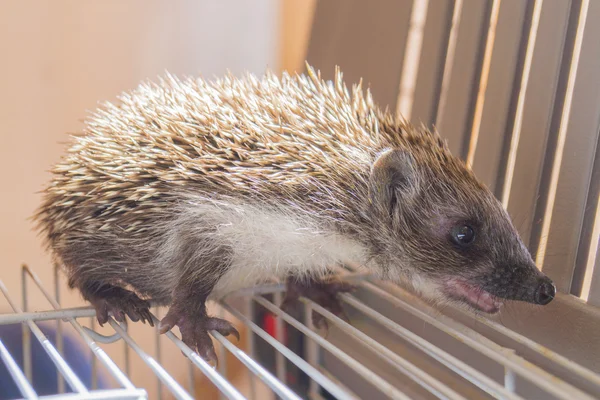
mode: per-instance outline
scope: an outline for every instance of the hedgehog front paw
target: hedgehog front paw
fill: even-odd
[[[352,285],[344,282],[333,282],[312,280],[304,281],[300,281],[288,278],[286,295],[282,304],[282,309],[287,310],[291,309],[297,305],[300,297],[304,297],[313,301],[340,318],[347,322],[349,322],[337,295],[340,293],[350,292],[356,288]],[[328,328],[326,318],[316,311],[312,311],[312,320],[315,327],[320,328]]]
[[[140,299],[134,292],[118,287],[110,285],[104,285],[95,293],[89,297],[89,301],[95,309],[98,322],[102,327],[108,320],[110,314],[119,322],[123,322],[126,314],[134,322],[141,321],[145,323],[147,322],[150,326],[154,326],[153,320],[149,310],[150,304],[145,300]]]
[[[204,313],[198,313],[194,314],[176,309],[176,307],[172,307],[160,323],[159,333],[163,334],[171,330],[174,326],[178,326],[180,330],[183,342],[198,353],[202,358],[209,362],[216,362],[218,361],[212,341],[208,333],[213,330],[219,332],[222,336],[234,335],[239,341],[240,337],[239,333],[230,322],[216,317],[210,317]]]

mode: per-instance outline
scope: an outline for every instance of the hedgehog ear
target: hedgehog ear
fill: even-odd
[[[414,161],[411,155],[404,150],[398,149],[390,149],[380,154],[373,163],[370,176],[370,194],[372,203],[377,207],[381,207],[386,210],[391,215],[396,206],[401,202],[409,200],[416,192],[416,187]]]

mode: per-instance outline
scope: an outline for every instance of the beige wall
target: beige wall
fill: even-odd
[[[143,79],[154,78],[166,70],[179,74],[203,74],[206,78],[221,74],[227,69],[237,73],[247,70],[260,74],[267,66],[277,69],[279,2],[275,0],[245,1],[88,1],[0,1],[0,182],[0,278],[17,299],[20,295],[20,264],[26,262],[36,270],[50,289],[53,275],[47,258],[27,219],[39,203],[38,193],[50,176],[45,171],[60,158],[67,132],[76,132],[82,129],[81,119],[101,101],[114,99],[119,92],[133,88]],[[178,356],[167,359],[164,363],[171,372],[182,373],[182,359],[173,347],[166,347],[165,351]],[[145,368],[133,368],[134,383],[147,385],[149,371]],[[30,296],[32,309],[49,309],[49,305],[37,293]],[[71,306],[80,302],[77,294],[63,290],[64,305]],[[134,326],[132,331],[139,332],[140,340],[149,341],[152,336],[147,328]],[[120,362],[120,345],[111,345],[111,354]],[[0,312],[8,312],[8,304],[0,299]]]
[[[246,70],[260,73],[268,66],[276,66],[277,24],[278,2],[271,0],[250,3],[241,1],[181,1],[168,2],[117,1],[95,2],[57,1],[50,2],[12,1],[0,2],[0,133],[1,137],[0,148],[0,259],[2,263],[2,278],[11,287],[18,283],[16,270],[21,262],[28,262],[49,280],[45,266],[48,262],[27,220],[39,202],[38,192],[49,178],[45,171],[59,159],[67,132],[79,131],[82,127],[81,119],[102,100],[113,100],[120,91],[133,88],[143,79],[154,78],[167,70],[179,74],[202,74],[207,77],[223,73],[227,68],[236,73]]]

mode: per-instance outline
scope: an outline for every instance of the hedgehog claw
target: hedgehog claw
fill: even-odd
[[[169,331],[176,325],[179,327],[182,341],[208,362],[218,363],[218,361],[212,341],[208,333],[214,330],[225,336],[233,335],[240,341],[240,336],[237,330],[230,322],[223,319],[208,316],[204,313],[194,314],[187,312],[178,311],[176,308],[172,307],[167,314],[161,321],[159,327],[159,332],[163,334]]]
[[[96,310],[98,323],[102,326],[108,321],[110,314],[117,322],[125,322],[126,315],[134,322],[141,321],[144,323],[148,322],[150,326],[154,325],[149,309],[150,306],[148,302],[139,298],[136,294],[128,290],[117,287],[112,286],[105,287],[91,298],[90,301]]]

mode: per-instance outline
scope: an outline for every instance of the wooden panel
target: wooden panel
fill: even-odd
[[[441,87],[441,77],[443,73],[452,21],[454,6],[457,2],[453,0],[436,0],[429,6],[425,23],[424,32],[419,69],[415,86],[415,90],[410,118],[415,123],[422,123],[431,128],[435,120]]]
[[[307,58],[308,62],[321,71],[322,75],[328,79],[332,78],[335,66],[340,65],[348,84],[357,83],[362,76],[364,84],[369,84],[376,102],[383,107],[388,106],[394,111],[397,106],[398,91],[411,13],[412,0],[380,0],[369,2],[357,0],[326,0],[317,3]]]
[[[512,137],[519,135],[508,156],[513,159],[509,166],[498,179],[499,195],[513,218],[526,245],[530,245],[530,239],[540,180],[546,145],[557,86],[570,7],[568,2],[547,2],[543,3],[528,81],[518,101],[523,101],[520,128],[517,132],[510,132],[515,126],[506,127]],[[505,183],[508,188],[502,188]]]
[[[580,13],[577,9],[578,28],[575,33],[575,42],[572,60],[569,70],[566,88],[566,94],[558,131],[556,150],[553,155],[552,167],[547,191],[548,195],[545,210],[537,262],[543,265],[543,270],[553,279],[560,290],[566,292],[570,291],[577,250],[583,221],[585,204],[592,172],[592,168],[598,136],[598,122],[600,118],[600,80],[597,75],[600,70],[600,47],[597,42],[600,35],[600,24],[595,23],[600,17],[600,2],[583,0]]]
[[[535,307],[529,304],[521,302],[515,302],[505,305],[504,311],[491,317],[497,322],[503,326],[529,338],[555,352],[574,361],[596,373],[600,373],[600,342],[596,333],[600,331],[600,309],[593,307],[589,307],[582,301],[572,296],[559,293],[551,303],[543,307]],[[513,341],[507,340],[503,335],[488,329],[476,320],[471,320],[468,326],[480,332],[501,345],[515,350],[527,358],[534,354]],[[542,361],[545,369],[560,376],[560,364],[551,362],[537,356],[531,359]],[[579,387],[593,386],[582,379],[578,383]],[[524,397],[534,399],[537,397]],[[575,379],[581,379],[571,375]]]
[[[453,59],[448,59],[447,63],[453,63],[451,70],[448,75],[443,77],[442,85],[445,89],[441,92],[440,106],[435,123],[441,135],[448,140],[450,150],[456,155],[461,155],[464,146],[465,134],[470,124],[469,120],[474,84],[478,81],[477,72],[482,56],[481,48],[486,36],[486,29],[491,3],[477,0],[464,0],[461,8],[460,22],[458,28],[455,53]]]
[[[505,132],[509,116],[509,108],[513,91],[513,83],[518,83],[520,79],[516,75],[518,58],[523,64],[523,56],[519,57],[523,37],[527,43],[527,32],[522,28],[528,28],[529,22],[524,20],[528,3],[530,10],[533,3],[516,0],[503,0],[500,5],[498,21],[485,94],[480,123],[474,125],[471,139],[476,150],[472,156],[472,167],[479,178],[495,191],[505,138]],[[533,15],[530,11],[529,18]],[[524,21],[527,26],[523,26]]]
[[[280,9],[281,7],[279,51],[280,55],[279,66],[279,70],[291,72],[301,72],[304,68],[308,41],[309,39],[316,2],[316,0],[286,0],[281,2]]]

